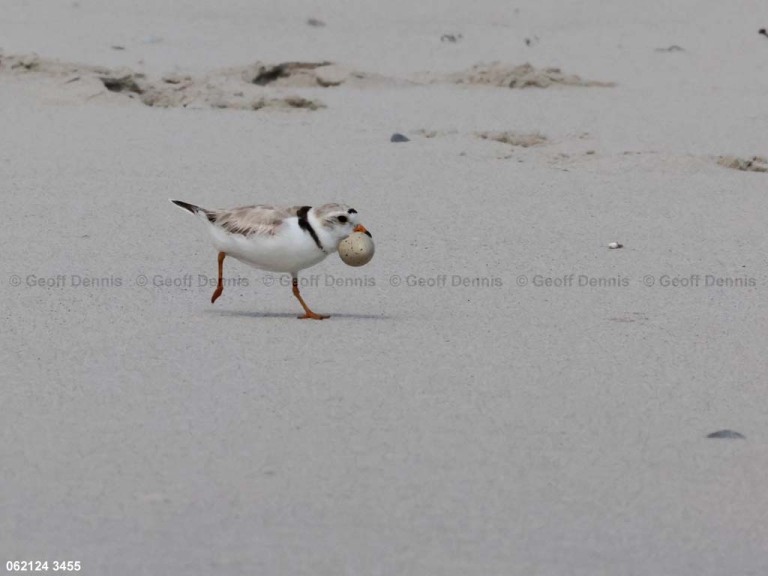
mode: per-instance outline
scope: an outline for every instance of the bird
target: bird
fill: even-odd
[[[340,242],[354,232],[361,232],[371,237],[371,233],[359,222],[357,210],[344,204],[330,203],[315,207],[303,206],[252,205],[228,209],[208,209],[178,200],[169,200],[174,204],[198,217],[207,229],[218,253],[218,284],[211,298],[212,304],[223,294],[223,260],[228,256],[258,269],[279,273],[290,273],[292,278],[292,291],[305,312],[299,319],[323,320],[330,317],[312,311],[301,296],[299,288],[298,272],[321,262],[329,255],[337,251]]]

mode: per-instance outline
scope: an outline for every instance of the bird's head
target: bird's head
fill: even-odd
[[[362,232],[370,236],[372,235],[359,222],[357,210],[346,205],[345,204],[326,204],[313,209],[314,215],[318,222],[323,233],[331,238],[334,249],[337,249],[339,243],[353,232]]]

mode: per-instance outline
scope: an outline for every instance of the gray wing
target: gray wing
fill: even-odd
[[[276,234],[285,220],[297,216],[301,206],[283,207],[268,205],[254,205],[225,210],[205,210],[206,216],[210,222],[232,234],[240,234],[245,236],[260,235],[268,236]]]

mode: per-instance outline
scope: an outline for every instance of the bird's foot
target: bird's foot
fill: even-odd
[[[296,317],[299,319],[308,319],[321,320],[326,319],[331,317],[328,315],[321,315],[310,311],[301,316]]]

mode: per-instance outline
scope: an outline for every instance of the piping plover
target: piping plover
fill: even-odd
[[[317,207],[303,206],[283,207],[268,205],[256,205],[224,210],[202,208],[182,201],[171,200],[171,202],[197,216],[204,223],[212,237],[214,247],[218,250],[218,283],[210,301],[214,303],[223,292],[223,262],[227,255],[256,268],[277,273],[290,273],[292,277],[292,291],[306,313],[299,319],[324,319],[329,317],[314,313],[303,300],[298,287],[298,272],[317,264],[336,251],[340,242],[354,231],[371,235],[358,221],[357,211],[343,204],[330,203]]]

